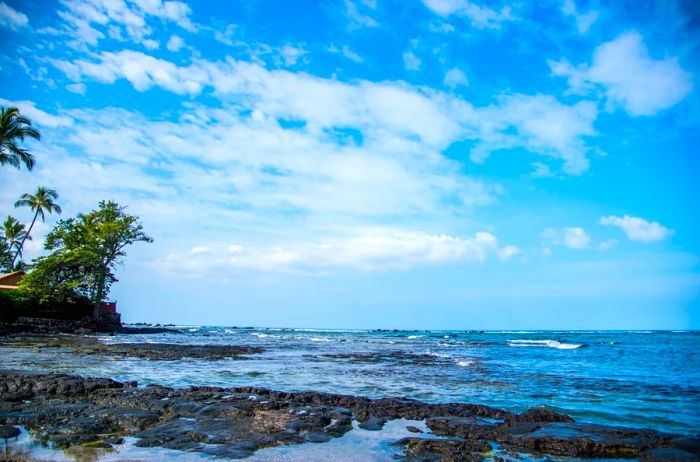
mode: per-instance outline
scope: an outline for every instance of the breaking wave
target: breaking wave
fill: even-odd
[[[577,349],[586,345],[584,344],[572,344],[564,343],[554,340],[508,340],[507,342],[509,346],[516,347],[545,347],[565,350],[566,349]]]

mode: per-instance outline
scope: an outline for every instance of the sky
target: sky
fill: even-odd
[[[16,106],[40,129],[43,139],[26,143],[38,159],[34,171],[0,168],[0,210],[28,223],[32,212],[12,207],[19,195],[44,185],[58,190],[63,213],[38,224],[26,255],[41,256],[43,238],[56,220],[94,209],[100,199],[114,200],[139,217],[155,243],[131,246],[112,292],[125,321],[244,326],[438,329],[700,329],[700,236],[698,169],[700,165],[700,4],[692,1],[590,1],[484,2],[465,0],[244,0],[233,2],[138,0],[0,0],[0,106]]]

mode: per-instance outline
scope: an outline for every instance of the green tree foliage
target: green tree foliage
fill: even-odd
[[[24,225],[20,223],[13,216],[8,216],[1,226],[0,231],[0,271],[5,272],[10,272],[19,269],[23,266],[21,261],[22,255],[22,243],[27,239],[32,240]],[[13,262],[19,255],[19,262],[15,266]]]
[[[38,130],[33,128],[30,120],[20,115],[20,111],[15,107],[0,107],[0,165],[9,165],[19,168],[23,163],[29,171],[33,168],[35,161],[34,156],[20,145],[25,139],[29,138],[40,139],[40,134]]]
[[[106,298],[112,285],[117,279],[114,273],[116,266],[122,262],[126,247],[137,242],[152,242],[152,238],[145,234],[138,217],[128,214],[125,208],[111,201],[101,201],[97,210],[65,220],[60,220],[46,238],[45,247],[51,254],[37,260],[32,272],[24,278],[20,286],[28,290],[40,291],[52,297],[68,297],[73,294],[86,297],[96,306]]]
[[[0,272],[3,273],[11,272],[13,255],[10,247],[5,240],[0,240]]]

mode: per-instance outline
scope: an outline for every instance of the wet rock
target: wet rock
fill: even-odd
[[[427,420],[426,425],[437,435],[450,436],[468,439],[478,439],[498,441],[508,441],[509,437],[500,426],[481,419],[477,417],[435,417]]]
[[[105,408],[94,411],[92,415],[103,422],[107,422],[110,427],[117,430],[131,433],[139,431],[159,421],[160,413],[151,410],[124,408]]]
[[[639,456],[639,460],[643,462],[694,462],[700,460],[696,455],[690,452],[675,448],[656,448],[644,452]]]
[[[476,462],[481,461],[485,458],[481,453],[491,451],[491,447],[486,441],[476,441],[448,439],[426,439],[411,437],[400,439],[396,444],[404,448],[404,459],[413,462]]]
[[[19,429],[13,426],[7,425],[0,425],[0,438],[5,440],[18,437],[21,433]]]
[[[363,353],[348,353],[326,354],[321,355],[320,358],[330,360],[357,363],[378,364],[393,363],[406,365],[437,366],[443,365],[451,361],[450,359],[428,354],[413,354],[398,350],[394,351]]]
[[[673,439],[671,443],[672,446],[685,451],[689,452],[693,454],[700,459],[700,435],[695,437],[684,437]]]
[[[423,431],[416,427],[411,425],[410,425],[406,427],[407,431],[411,432],[412,433],[423,433]]]
[[[113,436],[105,439],[105,442],[111,445],[120,445],[124,443],[125,439],[122,437],[117,436]]]
[[[201,453],[223,458],[246,457],[261,448],[281,445],[325,442],[351,431],[354,419],[365,429],[380,430],[387,420],[396,419],[426,420],[426,424],[435,434],[448,437],[444,439],[407,438],[400,442],[409,461],[462,461],[482,460],[481,452],[490,450],[489,442],[497,443],[504,451],[588,458],[645,458],[649,460],[686,460],[689,454],[697,457],[698,438],[681,438],[652,431],[574,423],[568,416],[537,408],[517,415],[486,406],[454,403],[432,404],[404,398],[369,399],[364,397],[311,392],[289,393],[254,387],[192,387],[179,389],[161,386],[133,387],[107,379],[96,379],[58,374],[35,374],[0,370],[0,424],[26,426],[36,431],[40,439],[62,448],[91,443],[119,444],[117,439],[127,435],[139,438],[137,446],[148,447],[154,446]]]
[[[534,408],[520,414],[510,415],[506,417],[505,422],[509,425],[514,425],[522,423],[540,423],[563,422],[574,422],[574,419],[567,415],[556,412],[548,409],[538,408]]]
[[[366,430],[374,431],[378,431],[382,429],[387,420],[379,418],[375,416],[370,416],[369,419],[359,424],[359,428]]]
[[[642,430],[584,424],[551,423],[545,424],[538,430],[513,438],[508,442],[512,447],[524,449],[528,452],[536,452],[555,455],[570,456],[585,458],[636,458],[641,453],[649,449],[669,446],[673,437],[650,430]]]
[[[245,355],[256,354],[264,350],[259,347],[230,345],[203,345],[152,343],[126,343],[106,344],[99,342],[96,338],[69,336],[54,336],[52,337],[35,337],[11,339],[3,342],[6,346],[29,348],[67,348],[78,354],[126,357],[166,361],[187,358],[192,358],[209,360],[228,359],[247,359]],[[136,386],[136,382],[131,381],[122,385],[127,388]]]

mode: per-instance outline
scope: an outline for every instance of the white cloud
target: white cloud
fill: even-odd
[[[493,9],[486,6],[480,6],[467,0],[423,0],[424,5],[434,13],[443,17],[448,17],[452,15],[456,15],[465,17],[469,19],[472,26],[479,29],[483,29],[492,28],[496,29],[501,27],[502,23],[516,20],[513,15],[509,6],[505,6],[498,10]]]
[[[343,144],[317,127],[283,128],[275,118],[231,105],[220,109],[189,105],[175,121],[151,120],[138,113],[115,109],[66,111],[74,124],[45,132],[46,143],[38,145],[35,154],[40,161],[30,177],[21,173],[3,178],[2,203],[10,204],[26,187],[27,182],[49,185],[60,191],[67,215],[90,209],[99,198],[109,198],[131,205],[164,249],[202,246],[198,242],[223,242],[232,235],[247,243],[341,240],[348,229],[371,225],[382,225],[387,218],[410,229],[420,229],[432,235],[451,230],[443,224],[479,205],[492,202],[499,188],[465,176],[457,163],[440,156],[430,145],[402,139],[400,135],[384,129],[385,135],[368,138],[362,146]],[[504,248],[502,257],[507,257],[513,250]]]
[[[157,41],[152,39],[143,39],[142,43],[146,49],[151,50],[155,50],[159,48],[161,44]]]
[[[344,45],[341,50],[343,56],[355,62],[360,63],[364,62],[364,58],[350,48],[348,45]]]
[[[459,86],[468,86],[469,82],[467,77],[463,71],[457,68],[453,68],[446,72],[443,82],[444,85],[450,88],[455,88]]]
[[[613,216],[607,216],[601,217],[600,222],[602,225],[619,227],[624,231],[628,238],[634,241],[647,242],[659,241],[664,239],[673,235],[674,231],[663,226],[657,222],[650,222],[642,218],[625,215],[623,217]]]
[[[196,95],[208,88],[225,101],[235,101],[268,116],[303,121],[316,129],[353,128],[360,130],[365,141],[389,134],[398,136],[383,141],[413,144],[410,137],[417,137],[420,142],[441,150],[458,140],[469,139],[477,141],[469,156],[476,162],[483,162],[493,150],[524,148],[534,153],[563,161],[565,173],[580,174],[589,167],[585,137],[594,136],[593,123],[597,116],[597,108],[594,102],[583,101],[572,105],[563,104],[553,97],[544,95],[502,95],[495,104],[479,109],[453,95],[399,82],[375,83],[361,80],[347,83],[284,70],[269,70],[261,65],[229,58],[216,62],[196,60],[186,67],[135,51],[103,52],[97,60],[51,61],[73,81],[92,78],[105,83],[112,83],[118,79],[126,79],[140,92],[155,86],[180,94]]]
[[[308,54],[308,51],[302,47],[289,44],[285,44],[280,50],[280,54],[283,60],[283,64],[286,66],[292,66],[296,64],[304,55]]]
[[[554,75],[567,77],[573,92],[586,93],[598,87],[605,93],[609,107],[620,106],[633,116],[650,116],[675,105],[691,92],[693,86],[690,74],[683,70],[674,56],[656,60],[650,56],[641,35],[633,30],[599,46],[594,52],[592,64],[575,67],[566,61],[550,62],[551,71]]]
[[[18,108],[21,114],[27,117],[40,128],[45,127],[65,127],[73,124],[73,120],[71,117],[64,115],[54,115],[37,108],[33,102],[29,101],[12,101],[0,98],[0,105],[7,107],[8,106],[13,106]]]
[[[184,40],[180,37],[176,35],[171,35],[167,43],[166,48],[170,51],[174,52],[178,52],[185,44]]]
[[[349,26],[347,27],[351,30],[357,29],[378,27],[379,23],[373,18],[367,14],[363,13],[357,2],[350,0],[344,0],[345,6],[345,14],[349,21]],[[362,2],[363,7],[371,9],[374,9],[372,3]],[[376,7],[375,3],[374,7]]]
[[[589,31],[592,25],[597,21],[599,14],[596,10],[591,10],[586,13],[580,13],[574,0],[564,0],[562,7],[562,13],[566,16],[573,17],[576,23],[578,32],[582,35]]]
[[[0,2],[0,27],[6,27],[15,30],[25,27],[29,25],[29,20],[27,16],[11,7],[4,2]]]
[[[547,255],[551,254],[551,246],[560,246],[562,245],[575,250],[579,250],[589,248],[591,244],[591,238],[583,228],[579,227],[568,227],[564,228],[548,228],[543,231],[540,236],[546,244],[545,253]]]
[[[200,259],[192,257],[201,253],[209,253],[211,249],[199,252],[192,251],[185,255],[172,254],[155,264],[163,270],[196,275],[209,274],[219,274],[223,271],[250,271],[316,274],[351,270],[374,271],[397,269],[409,269],[414,267],[472,262],[484,262],[489,255],[504,261],[519,253],[519,248],[512,246],[500,247],[497,238],[488,233],[480,232],[470,237],[459,237],[448,235],[436,235],[398,230],[383,229],[379,230],[367,230],[355,236],[314,242],[300,242],[268,246],[253,246],[231,245],[227,251],[219,251]]]
[[[575,249],[584,249],[589,247],[591,239],[584,229],[580,227],[575,227],[573,228],[565,228],[564,233],[564,237],[563,241],[564,245],[570,248]]]
[[[589,168],[589,161],[586,154],[589,149],[582,138],[595,135],[593,123],[597,116],[597,110],[594,103],[583,101],[570,106],[561,103],[553,97],[544,95],[505,95],[498,104],[479,110],[478,143],[471,153],[472,161],[481,162],[494,150],[524,147],[533,152],[554,158],[561,159],[564,163],[564,171],[570,174],[580,174]]]
[[[554,175],[551,169],[547,164],[540,162],[534,162],[531,164],[534,170],[532,174],[533,177],[539,178],[550,177]]]
[[[404,67],[408,70],[416,71],[420,69],[422,62],[422,60],[415,55],[412,51],[407,51],[403,53],[403,57]]]
[[[202,83],[206,81],[206,74],[197,66],[179,67],[171,62],[133,51],[123,51],[118,53],[102,52],[100,64],[84,60],[78,60],[71,62],[52,60],[53,64],[73,80],[79,80],[83,77],[91,77],[103,83],[112,83],[119,78],[127,79],[138,91],[144,91],[154,86],[158,86],[178,94],[198,94],[202,88]]]
[[[73,39],[69,44],[74,47],[96,46],[100,40],[106,37],[105,33],[113,39],[123,41],[128,39],[136,43],[140,43],[149,49],[156,49],[159,43],[149,37],[153,31],[149,23],[150,18],[157,18],[164,21],[173,23],[188,31],[195,31],[196,27],[190,20],[191,10],[186,4],[178,1],[146,0],[64,0],[62,3],[65,8],[58,13],[64,22],[64,26]]]
[[[82,83],[72,83],[74,84],[70,84],[66,85],[66,89],[71,92],[76,94],[85,95],[86,93],[86,85]]]

